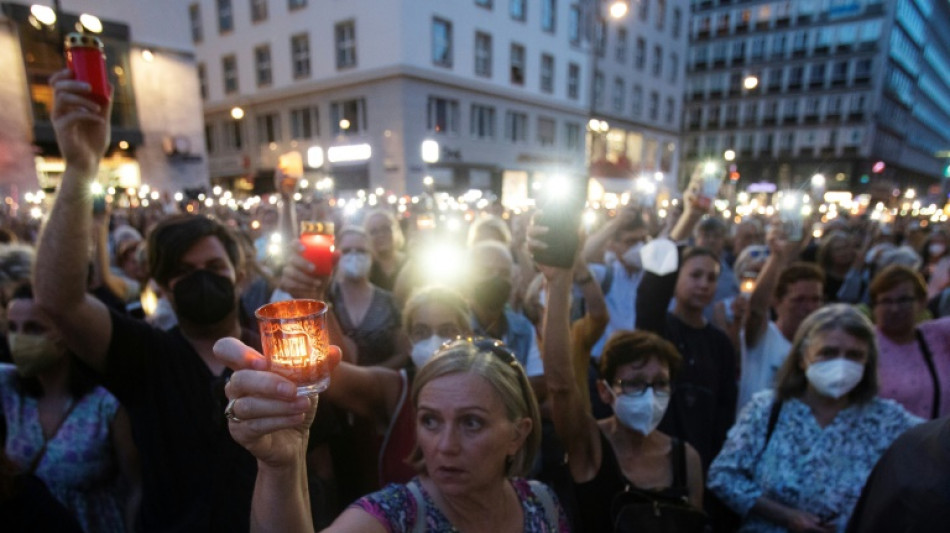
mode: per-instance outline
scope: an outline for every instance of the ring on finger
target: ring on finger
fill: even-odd
[[[239,423],[243,421],[234,414],[234,409],[237,399],[231,399],[228,403],[225,409],[224,414],[226,418],[229,422]]]

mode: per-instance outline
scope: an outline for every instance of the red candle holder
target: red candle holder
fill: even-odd
[[[333,269],[334,241],[334,223],[327,222],[301,221],[300,241],[304,248],[302,256],[315,266],[314,274],[323,276],[330,275]]]
[[[67,67],[73,72],[75,80],[85,82],[90,85],[89,97],[101,105],[107,105],[111,96],[111,89],[107,76],[103,43],[97,37],[73,32],[66,37],[65,44]]]
[[[268,369],[296,382],[298,396],[313,396],[326,389],[330,379],[330,370],[327,360],[329,344],[326,322],[327,304],[321,301],[300,299],[270,303],[259,308],[255,313],[259,324],[263,353],[268,362]]]

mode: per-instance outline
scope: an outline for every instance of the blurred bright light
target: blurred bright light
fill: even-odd
[[[54,24],[57,20],[55,11],[51,7],[40,5],[32,5],[30,11],[33,16],[41,23],[49,26]]]
[[[615,0],[609,7],[609,13],[612,18],[617,19],[624,17],[628,11],[628,6],[626,1],[620,0]]]
[[[233,119],[238,120],[242,119],[245,115],[244,111],[241,107],[235,106],[230,110],[230,114]]]
[[[90,189],[93,195],[99,195],[103,194],[103,188],[101,184],[97,182],[92,182],[90,185]]]
[[[339,146],[335,146],[328,149],[327,154],[327,158],[330,163],[350,162],[367,160],[371,158],[372,150],[370,144],[362,144]]]
[[[439,143],[434,140],[426,140],[422,142],[421,149],[423,161],[427,163],[435,163],[439,161],[440,151]]]
[[[147,49],[142,50],[142,57],[145,62],[149,63],[153,62],[154,58],[154,53]]]
[[[735,160],[736,156],[736,152],[734,150],[730,149],[724,152],[724,156],[723,156],[725,160],[730,162]]]
[[[99,18],[93,15],[86,13],[82,13],[79,18],[79,21],[83,27],[87,30],[92,33],[101,33],[103,29],[102,23]]]
[[[749,75],[744,79],[743,84],[744,88],[748,90],[754,90],[758,85],[759,81],[757,77],[753,75]]]
[[[309,167],[314,168],[321,168],[324,164],[324,154],[323,149],[319,146],[312,146],[307,151],[307,163]]]

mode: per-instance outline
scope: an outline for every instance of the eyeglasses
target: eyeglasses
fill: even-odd
[[[464,337],[460,336],[451,342],[443,345],[442,350],[444,350],[463,345],[472,345],[480,351],[489,352],[507,364],[518,369],[523,373],[523,369],[514,353],[500,340],[488,337],[474,337],[470,336]]]
[[[446,339],[454,339],[461,334],[461,329],[456,323],[447,323],[438,325],[434,328],[424,324],[417,324],[412,327],[410,331],[410,337],[417,341],[427,339],[433,336],[433,334]]]
[[[652,389],[655,396],[664,396],[668,397],[672,392],[673,387],[670,381],[666,380],[658,380],[651,383],[635,380],[616,380],[616,386],[620,388],[622,394],[637,397],[644,395],[647,389]]]
[[[875,306],[886,306],[907,307],[911,305],[917,301],[917,298],[910,296],[905,296],[894,299],[880,299],[875,302]]]

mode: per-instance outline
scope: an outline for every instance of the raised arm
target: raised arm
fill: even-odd
[[[745,321],[745,337],[746,347],[755,347],[765,332],[769,319],[769,313],[777,285],[782,271],[797,257],[802,245],[802,241],[789,241],[778,224],[769,229],[767,240],[770,253],[756,281],[756,285],[751,294]]]
[[[581,391],[576,381],[571,360],[571,352],[569,295],[572,287],[572,270],[542,265],[538,265],[547,282],[548,299],[543,320],[543,355],[548,395],[552,403],[552,415],[556,432],[565,445],[569,461],[568,466],[575,481],[583,482],[593,478],[600,461],[599,435],[596,422],[581,400]],[[529,242],[532,250],[539,249],[545,245],[534,237],[547,231],[546,227],[534,226],[529,231]]]
[[[36,301],[44,313],[50,317],[60,331],[67,346],[94,369],[102,371],[112,332],[112,323],[107,307],[86,292],[88,252],[92,222],[92,194],[90,186],[97,176],[100,159],[109,143],[110,135],[109,119],[112,109],[100,106],[88,98],[89,85],[72,79],[71,71],[59,71],[50,79],[55,92],[52,119],[58,143],[66,165],[57,196],[39,240],[34,277]]]

